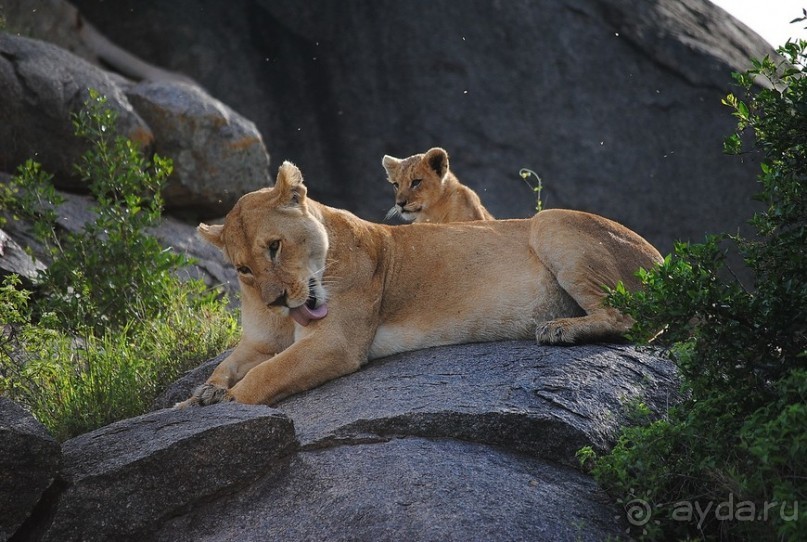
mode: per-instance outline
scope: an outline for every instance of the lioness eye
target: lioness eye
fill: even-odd
[[[246,266],[240,266],[238,267],[237,268],[237,272],[241,274],[247,275],[251,275],[252,273],[250,268]]]
[[[411,183],[411,188],[414,189],[418,187],[421,184],[422,180],[423,179],[413,179]]]
[[[268,246],[269,254],[271,258],[274,258],[280,248],[280,242],[279,240],[275,240],[271,242],[270,242]]]

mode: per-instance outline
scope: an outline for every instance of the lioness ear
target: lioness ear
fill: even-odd
[[[441,179],[446,175],[449,166],[447,153],[444,149],[437,147],[428,150],[423,159],[423,160]]]
[[[288,205],[299,205],[306,199],[307,190],[303,182],[302,174],[298,167],[288,161],[284,161],[280,167],[278,173],[275,186],[280,192],[281,201]]]
[[[402,160],[385,154],[382,160],[382,164],[386,171],[389,177],[393,176],[399,167]]]
[[[204,240],[223,250],[224,244],[222,236],[223,229],[223,225],[208,225],[201,222],[197,228],[197,231]]]

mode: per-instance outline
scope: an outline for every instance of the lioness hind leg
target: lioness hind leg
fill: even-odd
[[[601,267],[596,270],[574,257],[553,262],[550,267],[559,285],[579,306],[586,314],[582,316],[565,317],[538,323],[536,329],[536,339],[539,344],[564,345],[619,340],[633,326],[633,320],[616,309],[603,305],[607,295],[606,286],[613,287],[617,281],[602,273],[603,269],[609,267],[607,262],[602,262]]]
[[[657,251],[643,239],[623,226],[603,218],[584,213],[554,210],[539,212],[533,219],[530,243],[537,257],[549,270],[559,285],[585,312],[584,316],[559,318],[537,324],[536,339],[540,344],[573,344],[587,342],[609,341],[621,338],[633,326],[633,319],[615,309],[604,305],[607,290],[622,280],[631,290],[638,286],[635,273],[639,267],[650,268],[662,259]]]
[[[561,318],[545,322],[538,323],[536,330],[536,339],[539,344],[558,345],[566,345],[604,341],[620,340],[631,327],[633,323],[631,318],[612,308],[602,308],[581,317]]]

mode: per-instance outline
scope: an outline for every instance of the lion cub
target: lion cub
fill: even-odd
[[[432,148],[425,153],[414,155],[404,159],[400,159],[387,155],[383,157],[382,163],[387,173],[389,182],[393,185],[396,195],[395,204],[386,215],[387,220],[397,214],[407,221],[441,223],[480,220],[494,220],[493,216],[487,211],[474,191],[461,183],[450,170],[447,152],[441,148]]]

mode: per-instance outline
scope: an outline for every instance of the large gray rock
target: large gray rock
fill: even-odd
[[[54,174],[58,186],[80,187],[73,165],[87,148],[86,141],[74,135],[71,115],[79,111],[89,96],[88,88],[95,89],[108,98],[108,106],[118,112],[117,131],[148,150],[153,140],[152,132],[134,111],[120,88],[106,72],[60,48],[44,42],[0,33],[0,141],[0,171],[14,173],[19,164],[30,158],[42,164],[44,170]]]
[[[249,0],[180,0],[172,3],[158,0],[74,0],[85,16],[125,47],[158,64],[190,74],[214,95],[256,122],[278,160],[292,160],[302,168],[312,198],[353,211],[370,220],[381,220],[393,201],[380,162],[383,155],[405,156],[438,145],[448,149],[456,175],[478,191],[483,201],[497,217],[527,216],[533,211],[533,196],[517,176],[519,168],[530,167],[543,177],[545,206],[575,208],[597,212],[627,224],[667,253],[675,240],[701,240],[705,232],[735,231],[751,214],[757,165],[722,154],[722,139],[733,130],[734,120],[719,100],[732,88],[731,72],[748,68],[750,59],[773,51],[763,39],[707,0],[566,0],[555,2],[507,2],[438,0],[434,2]]]
[[[205,214],[225,215],[243,194],[271,185],[269,173],[269,158],[260,134],[254,124],[207,94],[197,86],[173,82],[145,82],[129,88],[127,95],[133,106],[155,133],[155,153],[173,160],[174,170],[163,192],[168,207],[188,209]]]
[[[103,540],[144,539],[164,521],[188,510],[191,506],[232,492],[253,479],[283,466],[286,457],[296,449],[293,425],[287,417],[268,407],[251,407],[232,403],[205,410],[164,410],[113,424],[67,441],[63,445],[64,466],[61,473],[67,488],[60,497],[53,521],[46,533],[44,540]]]
[[[74,136],[71,115],[79,110],[88,96],[88,88],[95,89],[108,98],[108,105],[119,113],[117,128],[120,133],[140,144],[148,157],[152,148],[159,154],[173,159],[174,169],[163,192],[167,207],[205,214],[224,215],[243,193],[270,185],[269,157],[255,125],[194,85],[177,81],[147,82],[134,85],[110,74],[61,49],[44,42],[0,34],[0,103],[9,105],[0,109],[0,172],[14,172],[19,164],[30,158],[42,163],[44,170],[54,174],[57,186],[69,188],[83,188],[75,177],[73,165],[87,148],[87,141]]]
[[[280,402],[277,408],[293,419],[302,447],[283,474],[260,478],[236,497],[219,499],[168,522],[154,535],[157,540],[222,540],[237,535],[240,539],[327,540],[603,540],[624,534],[624,517],[588,477],[573,469],[576,450],[588,443],[601,450],[611,446],[632,405],[641,401],[660,415],[676,400],[676,378],[672,363],[630,346],[594,345],[568,348],[544,347],[525,341],[450,346],[410,352],[372,362],[358,372]],[[164,403],[176,402],[207,377],[221,356],[187,375],[165,394]]]
[[[45,428],[20,406],[10,400],[0,396],[0,540],[8,540],[26,519],[45,491],[56,477],[61,455],[59,444],[50,435]]]
[[[182,410],[162,410],[111,425],[68,441],[63,445],[64,464],[58,489],[39,511],[42,524],[28,527],[44,533],[44,540],[313,540],[457,540],[480,539],[553,541],[617,539],[626,529],[624,513],[610,503],[591,478],[575,468],[574,452],[587,443],[602,451],[611,446],[632,405],[642,402],[659,416],[676,400],[676,374],[670,362],[631,346],[595,345],[565,348],[541,347],[527,341],[450,346],[406,353],[373,362],[359,371],[278,403],[278,409],[230,403]],[[205,379],[219,357],[177,383],[184,392]]]
[[[201,239],[196,232],[196,226],[177,219],[167,215],[152,232],[164,247],[169,248],[192,259],[192,264],[180,272],[192,278],[201,279],[210,287],[220,287],[230,298],[232,304],[237,305],[239,301],[239,284],[236,271],[218,248]]]

